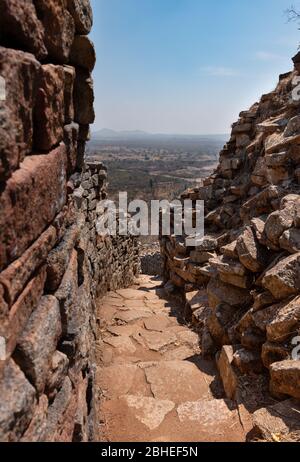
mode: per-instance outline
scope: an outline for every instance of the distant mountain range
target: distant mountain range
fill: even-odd
[[[182,139],[186,138],[187,139],[212,140],[227,140],[229,135],[227,134],[205,135],[194,135],[172,134],[155,134],[149,133],[145,131],[139,130],[127,131],[129,130],[119,131],[105,128],[98,131],[92,132],[92,140],[96,141],[99,140],[125,140],[164,139],[174,139],[178,138]]]

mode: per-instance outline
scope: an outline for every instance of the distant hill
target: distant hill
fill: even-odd
[[[98,131],[92,132],[92,138],[95,139],[118,139],[133,138],[148,137],[151,135],[146,132],[137,130],[133,131],[117,131],[110,129],[105,128]]]
[[[223,141],[225,142],[228,138],[228,134],[204,135],[193,135],[171,134],[154,134],[139,130],[127,131],[117,131],[110,129],[105,128],[98,131],[92,132],[92,141],[111,140],[152,140],[166,140],[183,139],[204,141]]]

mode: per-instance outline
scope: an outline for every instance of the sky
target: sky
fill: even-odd
[[[223,134],[229,132],[231,124],[237,119],[239,112],[248,108],[264,93],[271,91],[278,81],[278,75],[292,69],[291,57],[297,52],[300,41],[300,32],[296,23],[288,23],[285,10],[291,6],[292,0],[93,0],[94,25],[91,37],[96,46],[97,62],[94,74],[96,121],[93,130],[108,128],[116,130],[143,130],[154,133],[189,134]],[[300,2],[294,1],[295,6],[300,8]]]

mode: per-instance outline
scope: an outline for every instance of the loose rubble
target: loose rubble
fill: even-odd
[[[232,127],[231,137],[220,154],[219,166],[211,176],[205,179],[201,187],[186,191],[181,197],[182,201],[186,199],[205,201],[205,236],[194,248],[185,244],[187,236],[179,237],[175,235],[161,236],[160,242],[163,258],[165,287],[170,291],[179,293],[185,305],[186,316],[192,319],[202,338],[202,355],[214,358],[216,353],[218,367],[227,396],[231,399],[241,400],[240,387],[243,377],[266,377],[269,384],[269,392],[274,399],[285,400],[286,408],[290,402],[288,398],[300,399],[299,362],[291,355],[296,344],[294,339],[300,336],[299,296],[300,290],[300,240],[300,177],[299,173],[300,153],[299,149],[300,129],[299,102],[292,100],[293,80],[300,73],[300,53],[294,58],[295,70],[280,76],[278,85],[272,93],[265,95],[247,111],[242,112],[239,119]],[[256,419],[256,428],[260,427],[262,436],[266,431],[260,423],[260,419]],[[199,297],[199,304],[193,303]]]

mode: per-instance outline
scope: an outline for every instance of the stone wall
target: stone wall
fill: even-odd
[[[162,270],[163,270],[162,266],[163,260],[160,251],[160,247],[159,242],[153,242],[149,244],[142,243],[140,246],[140,250],[139,255],[140,253],[141,270],[142,274],[146,275],[157,276],[162,276]]]
[[[94,388],[95,298],[110,290],[130,285],[138,270],[137,242],[129,238],[102,236],[97,233],[96,224],[102,212],[98,205],[99,201],[106,198],[106,169],[100,162],[84,160],[85,144],[89,136],[89,125],[94,121],[92,72],[95,62],[95,50],[87,35],[91,30],[93,19],[89,0],[0,0],[0,228],[0,441],[84,441],[97,439],[97,426],[94,408]]]
[[[300,335],[300,132],[299,102],[291,93],[297,94],[295,77],[299,77],[300,67],[300,53],[294,58],[295,68],[292,72],[280,76],[279,83],[274,91],[265,95],[247,111],[241,113],[238,122],[233,124],[231,138],[221,152],[218,169],[204,183],[203,187],[187,191],[181,199],[205,200],[205,236],[196,247],[185,247],[185,237],[172,236],[161,237],[161,247],[164,260],[164,277],[167,290],[180,291],[186,304],[186,313],[202,336],[202,352],[204,356],[214,356],[217,352],[217,360],[227,397],[237,397],[239,380],[244,374],[260,374],[267,377],[272,395],[280,399],[287,397],[300,398],[300,361],[292,357],[293,338]]]

